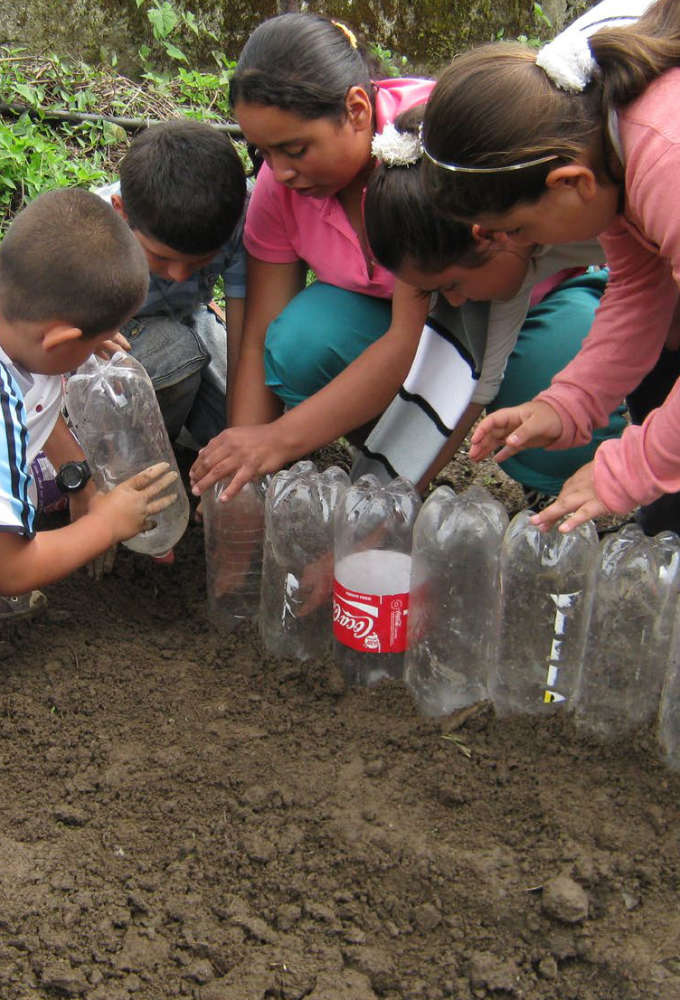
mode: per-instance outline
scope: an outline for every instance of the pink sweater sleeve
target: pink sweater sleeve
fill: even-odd
[[[594,426],[604,424],[611,408],[636,386],[655,363],[664,344],[678,349],[678,286],[680,282],[680,203],[674,194],[680,170],[680,125],[676,112],[680,94],[680,67],[667,72],[648,87],[643,96],[622,112],[619,121],[626,162],[626,211],[601,238],[611,273],[609,285],[581,351],[540,396],[560,413],[564,429],[557,448],[585,442]],[[647,417],[643,425],[627,428],[621,439],[602,443],[594,458],[595,491],[611,510],[623,513],[664,493],[680,491],[680,387],[676,384],[664,403]]]
[[[641,426],[628,426],[620,439],[603,442],[597,450],[594,462],[594,481],[597,494],[610,510],[624,514],[639,504],[649,503],[664,493],[680,492],[680,380],[677,381],[662,406],[652,411]]]
[[[557,410],[562,421],[563,433],[553,447],[565,448],[588,443],[595,427],[606,425],[611,412],[653,367],[668,336],[678,295],[677,289],[667,262],[636,239],[620,218],[599,238],[606,253],[610,274],[607,289],[598,308],[591,330],[574,360],[553,378],[550,388],[538,396]]]

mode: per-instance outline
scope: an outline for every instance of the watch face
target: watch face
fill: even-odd
[[[59,489],[63,492],[75,492],[82,489],[86,485],[90,478],[90,470],[88,464],[84,461],[80,462],[68,462],[61,466],[56,477],[56,482]]]
[[[65,487],[68,489],[76,488],[81,485],[85,477],[84,478],[83,470],[77,465],[74,463],[65,465],[61,470],[61,477]]]

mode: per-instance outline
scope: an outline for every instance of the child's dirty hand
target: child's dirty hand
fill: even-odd
[[[108,494],[97,493],[92,499],[90,506],[91,516],[106,517],[112,536],[112,542],[123,541],[155,526],[153,516],[170,506],[177,498],[177,492],[163,494],[170,485],[176,481],[178,476],[177,472],[170,469],[168,463],[162,462],[149,467],[118,486]]]

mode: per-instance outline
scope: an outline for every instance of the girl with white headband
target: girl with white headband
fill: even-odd
[[[401,111],[426,100],[434,81],[415,78],[377,80],[355,35],[346,26],[314,14],[283,14],[263,22],[247,40],[230,83],[231,103],[244,135],[264,158],[248,208],[244,234],[249,269],[243,339],[236,377],[230,427],[202,449],[191,471],[196,494],[218,479],[233,474],[227,497],[256,475],[270,472],[378,416],[396,392],[413,358],[427,309],[411,289],[396,290],[394,277],[374,260],[363,229],[362,194],[374,164],[371,148],[372,136]],[[392,307],[401,294],[401,317],[397,322]],[[313,269],[317,280],[306,287],[307,268]]]
[[[455,60],[439,81],[426,110],[423,138],[427,159],[426,177],[440,205],[455,217],[475,223],[500,241],[563,243],[599,235],[610,269],[610,281],[589,336],[579,354],[534,401],[487,416],[475,433],[471,454],[479,459],[501,445],[500,461],[528,446],[569,447],[589,440],[593,430],[627,394],[634,420],[648,414],[641,426],[627,427],[620,440],[605,441],[593,459],[566,483],[557,502],[533,519],[545,529],[569,513],[560,530],[568,531],[589,518],[611,511],[623,514],[643,504],[642,524],[650,534],[664,526],[680,530],[680,497],[664,503],[659,520],[655,499],[680,491],[680,327],[676,319],[680,273],[680,206],[675,191],[680,169],[680,4],[675,0],[657,0],[634,24],[586,32],[569,29],[537,55],[522,46],[496,44],[470,52]]]
[[[386,468],[425,486],[453,456],[481,412],[520,402],[549,385],[551,377],[576,354],[591,325],[606,283],[607,270],[587,267],[604,259],[597,240],[559,246],[496,247],[465,224],[443,219],[423,185],[422,152],[419,131],[424,109],[417,107],[405,112],[373,139],[373,150],[379,162],[367,185],[364,211],[367,234],[376,258],[403,282],[417,288],[425,299],[432,298],[430,313],[412,366],[402,388],[361,447],[353,472],[371,472],[384,477]],[[558,493],[566,479],[593,456],[595,443],[557,453],[537,449],[509,458],[503,469],[526,488],[527,506],[537,506]],[[597,442],[620,434],[626,422],[621,411],[613,413],[607,428],[596,432]]]

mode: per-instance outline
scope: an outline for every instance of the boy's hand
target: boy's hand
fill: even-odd
[[[117,332],[112,338],[103,342],[95,353],[102,359],[107,360],[117,351],[123,350],[127,352],[131,351],[131,346],[128,340],[121,332]]]
[[[229,428],[219,434],[200,450],[196,459],[189,472],[193,495],[199,496],[217,481],[234,476],[221,496],[221,500],[225,501],[235,496],[245,484],[257,476],[277,471],[290,459],[296,456],[287,453],[285,446],[279,441],[275,423]]]
[[[177,493],[159,496],[166,489],[177,480],[177,472],[169,469],[168,463],[162,462],[149,467],[126,481],[107,494],[97,493],[92,499],[89,510],[91,515],[106,519],[112,538],[112,543],[126,540],[153,526],[153,516],[171,505],[177,498]]]
[[[559,527],[559,532],[566,533],[591,519],[611,512],[599,498],[595,490],[593,474],[594,463],[591,462],[581,468],[565,482],[556,501],[539,513],[530,518],[531,523],[539,527],[541,531],[547,531],[565,515],[571,514]]]
[[[82,490],[75,493],[70,494],[68,503],[71,524],[89,512],[91,502],[97,492],[94,483],[91,479]],[[87,573],[91,580],[99,581],[105,576],[112,572],[116,555],[116,545],[114,544],[103,553],[92,560],[86,566]]]
[[[475,462],[493,454],[496,461],[501,462],[525,448],[543,447],[552,443],[559,438],[562,432],[562,422],[557,412],[549,405],[541,401],[532,400],[525,404],[496,411],[483,419],[471,437],[470,458]],[[495,449],[500,446],[500,450],[494,455]]]

